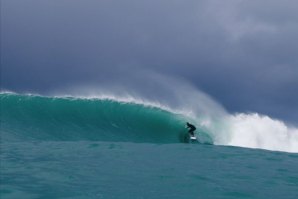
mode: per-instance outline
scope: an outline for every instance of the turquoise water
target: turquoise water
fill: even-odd
[[[298,192],[298,154],[237,147],[212,145],[214,138],[198,126],[198,136],[202,135],[208,142],[193,144],[186,143],[184,137],[186,130],[184,126],[185,120],[192,119],[181,114],[157,107],[105,99],[56,98],[38,96],[10,94],[1,94],[1,152],[0,163],[1,173],[0,190],[1,198],[204,198],[297,198]]]
[[[61,98],[55,97],[46,97],[30,95],[23,95],[5,93],[0,94],[1,102],[1,132],[2,140],[12,141],[25,140],[30,141],[34,140],[45,141],[69,141],[82,140],[105,141],[116,141],[160,143],[177,143],[184,142],[184,137],[187,132],[185,128],[185,121],[192,120],[181,114],[174,113],[164,109],[150,105],[138,104],[130,102],[117,101],[109,99],[87,99],[68,97]],[[202,129],[200,131],[201,136],[204,137],[204,142],[212,143],[212,138],[206,134]]]

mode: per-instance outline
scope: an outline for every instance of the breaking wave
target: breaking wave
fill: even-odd
[[[225,114],[215,118],[201,116],[201,118],[184,110],[183,111],[170,108],[165,104],[151,103],[138,100],[133,98],[127,99],[117,99],[117,97],[99,97],[91,98],[69,97],[47,97],[38,95],[34,95],[10,93],[0,93],[1,105],[1,141],[30,141],[39,140],[66,141],[89,140],[131,142],[174,143],[185,142],[185,136],[188,132],[185,128],[185,122],[189,121],[193,123],[197,126],[197,135],[202,143],[211,143],[219,145],[226,145],[282,151],[289,152],[298,152],[298,130],[294,127],[290,127],[283,122],[272,118],[255,113],[249,114]]]

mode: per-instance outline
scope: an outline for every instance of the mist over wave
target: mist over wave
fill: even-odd
[[[243,113],[231,114],[226,111],[224,107],[209,96],[181,79],[168,77],[144,71],[142,76],[140,70],[137,76],[132,75],[124,80],[120,78],[117,82],[106,82],[100,85],[82,85],[53,92],[46,96],[31,94],[20,94],[5,92],[1,92],[1,136],[11,140],[16,138],[16,134],[23,139],[30,137],[35,139],[76,140],[86,139],[90,140],[168,143],[183,142],[183,135],[188,134],[185,128],[185,122],[191,122],[197,126],[197,136],[205,143],[211,143],[219,145],[226,145],[291,152],[298,152],[298,127],[291,126],[282,121],[255,113]]]
[[[83,98],[73,97],[47,97],[35,95],[24,95],[9,93],[1,93],[1,139],[9,141],[32,140],[91,140],[114,141],[169,143],[184,142],[184,136],[187,132],[184,126],[186,121],[190,121],[198,127],[197,134],[203,141],[220,145],[227,145],[290,152],[298,152],[298,128],[287,126],[284,122],[260,115],[256,113],[248,114],[241,113],[233,115],[229,114],[219,117],[198,117],[201,113],[191,113],[187,108],[174,110],[169,105],[162,105],[155,102],[149,103],[132,97],[128,98],[119,98],[118,101],[116,96],[87,97]]]

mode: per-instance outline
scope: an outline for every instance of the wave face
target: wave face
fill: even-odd
[[[183,115],[171,112],[160,107],[108,99],[88,99],[69,97],[47,97],[32,95],[23,95],[8,93],[0,93],[1,101],[1,134],[2,140],[16,141],[21,140],[64,140],[62,141],[85,140],[116,141],[143,142],[166,143],[175,143],[184,141],[184,136],[187,132],[185,128],[186,119]]]

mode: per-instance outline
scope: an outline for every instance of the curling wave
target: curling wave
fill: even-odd
[[[178,111],[163,105],[141,101],[132,98],[125,100],[115,97],[101,97],[91,98],[69,97],[48,97],[36,95],[24,95],[13,93],[0,93],[1,107],[1,126],[0,128],[2,141],[47,140],[62,141],[92,140],[99,141],[140,142],[163,143],[173,143],[186,142],[187,131],[185,128],[185,122],[188,121],[195,124],[197,127],[196,135],[201,143],[236,146],[251,148],[258,148],[278,151],[293,152],[298,152],[298,129],[279,120],[273,119],[267,116],[255,113],[247,114],[243,113],[235,114],[223,114],[217,117],[206,117],[200,112],[192,114],[188,114],[189,112]],[[206,108],[214,109],[211,105],[216,103],[207,103]],[[193,108],[196,106],[191,103],[187,103]]]
[[[87,99],[71,97],[48,97],[33,95],[22,95],[10,93],[0,93],[1,101],[1,136],[2,140],[12,141],[25,140],[50,140],[63,141],[86,140],[113,141],[143,142],[164,143],[175,143],[184,141],[184,136],[187,132],[185,128],[186,119],[183,115],[169,111],[161,107],[133,102],[117,101],[113,99],[107,98],[100,99],[96,98],[92,99]]]

